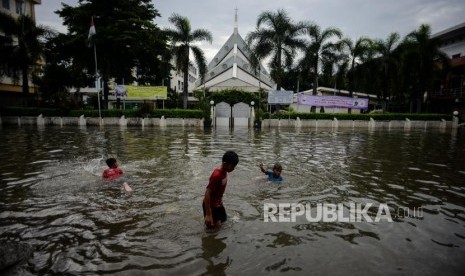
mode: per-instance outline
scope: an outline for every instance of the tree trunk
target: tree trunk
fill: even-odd
[[[315,95],[317,95],[318,77],[318,71],[317,73],[318,67],[318,62],[316,62],[316,63],[313,69],[314,69],[314,75],[313,90],[312,94]]]
[[[188,67],[187,65],[187,69],[185,69],[183,73],[184,74],[183,78],[184,80],[183,89],[183,109],[187,109],[188,97]]]
[[[386,108],[386,74],[384,74],[384,77],[382,81],[381,98],[381,105],[382,113],[384,113]]]
[[[387,110],[387,105],[386,100],[382,99],[381,104],[382,102],[382,111],[384,114]]]
[[[189,54],[190,48],[187,43],[187,45],[185,49],[186,53],[185,56],[186,60],[184,61],[183,72],[183,79],[184,83],[183,84],[183,109],[187,109],[188,99],[188,86],[189,66]]]
[[[422,101],[422,97],[420,96],[418,96],[416,100],[417,103],[416,108],[416,113],[421,113]]]
[[[281,90],[281,77],[282,71],[281,54],[281,47],[278,47],[277,58],[277,75],[276,80],[277,86],[277,90]]]
[[[29,91],[28,74],[28,68],[27,66],[23,66],[22,71],[22,88],[23,96],[24,106],[28,106],[29,95]]]
[[[103,79],[103,94],[104,96],[103,109],[108,109],[109,105],[108,100],[109,92],[109,88],[107,83],[107,79],[105,76]]]

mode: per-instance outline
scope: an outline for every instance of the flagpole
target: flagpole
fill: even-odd
[[[100,90],[98,78],[97,53],[95,39],[92,39],[92,38],[96,33],[93,17],[91,17],[91,21],[88,38],[93,43],[94,52],[95,70],[95,85],[97,92],[98,103],[99,117],[99,124],[102,125],[101,109],[100,100]]]
[[[94,40],[93,44],[94,48],[94,52],[95,68],[95,79],[96,77],[95,84],[97,89],[98,103],[99,117],[101,123],[101,113],[100,96],[100,89],[98,79],[97,58],[96,45]]]

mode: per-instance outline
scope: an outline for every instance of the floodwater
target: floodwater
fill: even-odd
[[[306,130],[264,129],[260,131],[244,129],[220,129],[206,130],[190,128],[133,128],[17,127],[0,127],[0,240],[30,244],[34,251],[28,260],[20,265],[20,271],[37,275],[266,275],[270,274],[309,275],[465,275],[465,129],[416,131],[392,130],[334,130],[330,129]],[[386,204],[392,223],[387,218],[386,210],[380,221],[344,221],[342,214],[333,222],[327,220],[311,221],[304,214],[291,222],[265,222],[264,213],[273,211],[263,206],[269,204],[287,203],[296,204],[345,204],[341,210],[347,213],[351,204],[374,205],[365,213],[374,220],[380,205]],[[236,150],[241,161],[229,176],[224,202],[229,219],[218,232],[208,233],[204,230],[201,203],[210,174],[221,162],[222,154],[227,150]],[[122,192],[118,186],[102,182],[101,175],[106,157],[117,157],[133,189],[132,193]],[[261,160],[270,167],[277,160],[283,165],[284,183],[270,183],[264,180],[258,166]],[[284,220],[289,209],[278,209]]]

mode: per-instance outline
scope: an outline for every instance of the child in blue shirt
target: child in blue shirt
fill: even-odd
[[[266,170],[264,167],[264,165],[262,161],[259,166],[262,172],[266,174],[268,176],[268,180],[273,182],[278,181],[283,181],[283,177],[281,175],[282,170],[282,166],[278,163],[275,163],[272,170]]]

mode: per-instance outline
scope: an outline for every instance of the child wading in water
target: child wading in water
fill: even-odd
[[[122,185],[122,189],[129,192],[134,190],[128,185],[128,184],[121,176],[123,175],[123,171],[118,167],[118,163],[116,159],[114,158],[109,158],[106,160],[106,164],[107,164],[109,168],[105,169],[102,176],[104,179],[113,180],[119,180],[116,182],[123,182]]]
[[[222,201],[223,196],[227,183],[227,174],[234,170],[239,161],[238,155],[232,151],[227,151],[223,156],[221,166],[215,169],[212,173],[209,180],[202,205],[205,224],[208,228],[217,228],[221,226],[221,224],[227,220],[227,216]]]
[[[268,180],[274,182],[280,182],[284,180],[282,176],[281,177],[282,168],[281,164],[277,163],[275,163],[272,170],[266,170],[264,167],[264,165],[262,161],[259,166],[262,172],[264,173],[268,176]]]

